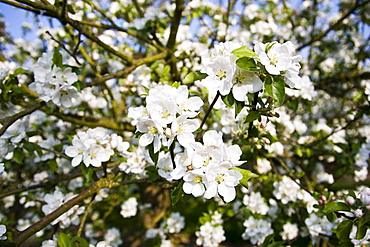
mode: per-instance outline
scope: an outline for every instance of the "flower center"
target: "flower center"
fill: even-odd
[[[198,176],[193,179],[194,183],[201,183],[202,181],[202,177]]]

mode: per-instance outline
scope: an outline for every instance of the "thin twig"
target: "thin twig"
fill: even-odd
[[[43,102],[39,102],[31,106],[30,108],[26,109],[23,111],[11,116],[0,119],[0,123],[3,125],[1,129],[0,130],[0,136],[4,134],[5,132],[14,122],[23,117],[30,114],[44,106],[47,103]]]

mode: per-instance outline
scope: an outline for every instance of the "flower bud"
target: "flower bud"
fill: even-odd
[[[351,196],[348,196],[346,199],[346,203],[350,204],[348,205],[353,205],[355,203],[355,199]]]

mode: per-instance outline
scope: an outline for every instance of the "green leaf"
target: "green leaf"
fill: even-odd
[[[184,180],[181,180],[181,181],[172,192],[171,194],[172,204],[173,205],[177,204],[177,203],[184,195],[183,189],[182,189],[184,182]]]
[[[36,147],[36,144],[31,142],[26,142],[23,146],[28,152],[32,152],[35,151]]]
[[[14,161],[15,161],[19,164],[21,164],[23,162],[24,154],[23,150],[19,148],[15,148],[13,151],[13,157]]]
[[[174,82],[173,82],[171,86],[177,88],[181,85],[181,83],[177,81],[176,81]]]
[[[245,123],[252,122],[260,118],[261,117],[261,113],[257,111],[252,111],[250,112],[249,112],[245,120]]]
[[[169,65],[166,65],[163,69],[162,74],[165,75],[171,74],[170,73],[171,69]]]
[[[252,72],[256,72],[261,71],[261,68],[257,67],[255,60],[252,58],[247,57],[243,57],[236,60],[236,62],[237,66],[242,69],[248,71]]]
[[[331,202],[326,205],[325,206],[323,210],[324,213],[328,213],[340,211],[351,211],[351,209],[349,205],[347,204],[346,203],[333,201],[334,202]]]
[[[28,70],[21,68],[17,68],[13,73],[14,76],[16,76],[20,74],[22,74],[28,72]]]
[[[232,51],[231,53],[232,53],[238,57],[243,57],[258,58],[258,54],[257,54],[251,49],[247,46],[243,46],[243,47],[238,48]]]
[[[62,68],[63,64],[63,60],[62,55],[59,51],[60,50],[56,49],[54,51],[52,60],[54,65],[56,65],[58,67]]]
[[[349,235],[351,231],[353,223],[351,220],[346,220],[342,222],[341,222],[337,228],[336,231],[336,235],[341,242],[349,241]]]
[[[268,84],[268,85],[272,85],[273,81],[274,83],[274,78],[270,75],[267,74],[264,81],[265,85]]]
[[[278,107],[280,106],[284,103],[285,95],[285,82],[282,80],[276,80],[271,84],[265,84],[265,92],[270,96],[276,101],[276,105],[274,106]]]
[[[207,77],[208,75],[209,74],[198,72],[192,72],[190,73],[184,78],[183,83],[184,84],[192,83],[198,80],[201,80]]]
[[[248,170],[242,169],[238,167],[232,169],[239,171],[243,176],[243,178],[239,181],[244,187],[248,187],[248,183],[249,179],[254,178],[252,177],[257,177],[259,176],[255,174]]]
[[[88,182],[91,180],[94,170],[94,168],[92,167],[86,167],[85,165],[81,165],[81,170],[84,177],[87,183]]]
[[[148,149],[151,160],[152,158],[153,163],[157,164],[158,160],[159,152],[154,153],[154,147],[153,143],[149,145],[148,144]]]
[[[57,163],[56,159],[52,159],[48,161],[51,172],[55,173],[54,172],[56,171],[57,167]]]
[[[270,242],[273,241],[274,236],[276,235],[273,234],[271,234],[267,236],[266,237],[264,241],[260,246],[261,247],[268,247]]]
[[[235,117],[241,112],[245,105],[244,102],[235,101]]]
[[[231,108],[231,106],[232,108],[235,102],[235,100],[231,93],[228,94],[224,96],[221,96],[221,97],[223,101],[226,105],[226,106]]]
[[[69,247],[70,245],[70,240],[67,234],[66,234],[62,232],[60,232],[58,238],[58,246],[61,247]]]
[[[76,236],[72,238],[73,241],[74,239],[74,241],[79,243],[80,246],[85,247],[89,247],[89,244],[85,239],[78,236]]]

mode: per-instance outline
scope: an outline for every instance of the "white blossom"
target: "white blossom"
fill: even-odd
[[[138,203],[136,198],[134,197],[130,197],[129,199],[124,202],[121,206],[121,210],[120,213],[124,218],[128,218],[136,215],[137,211]]]

